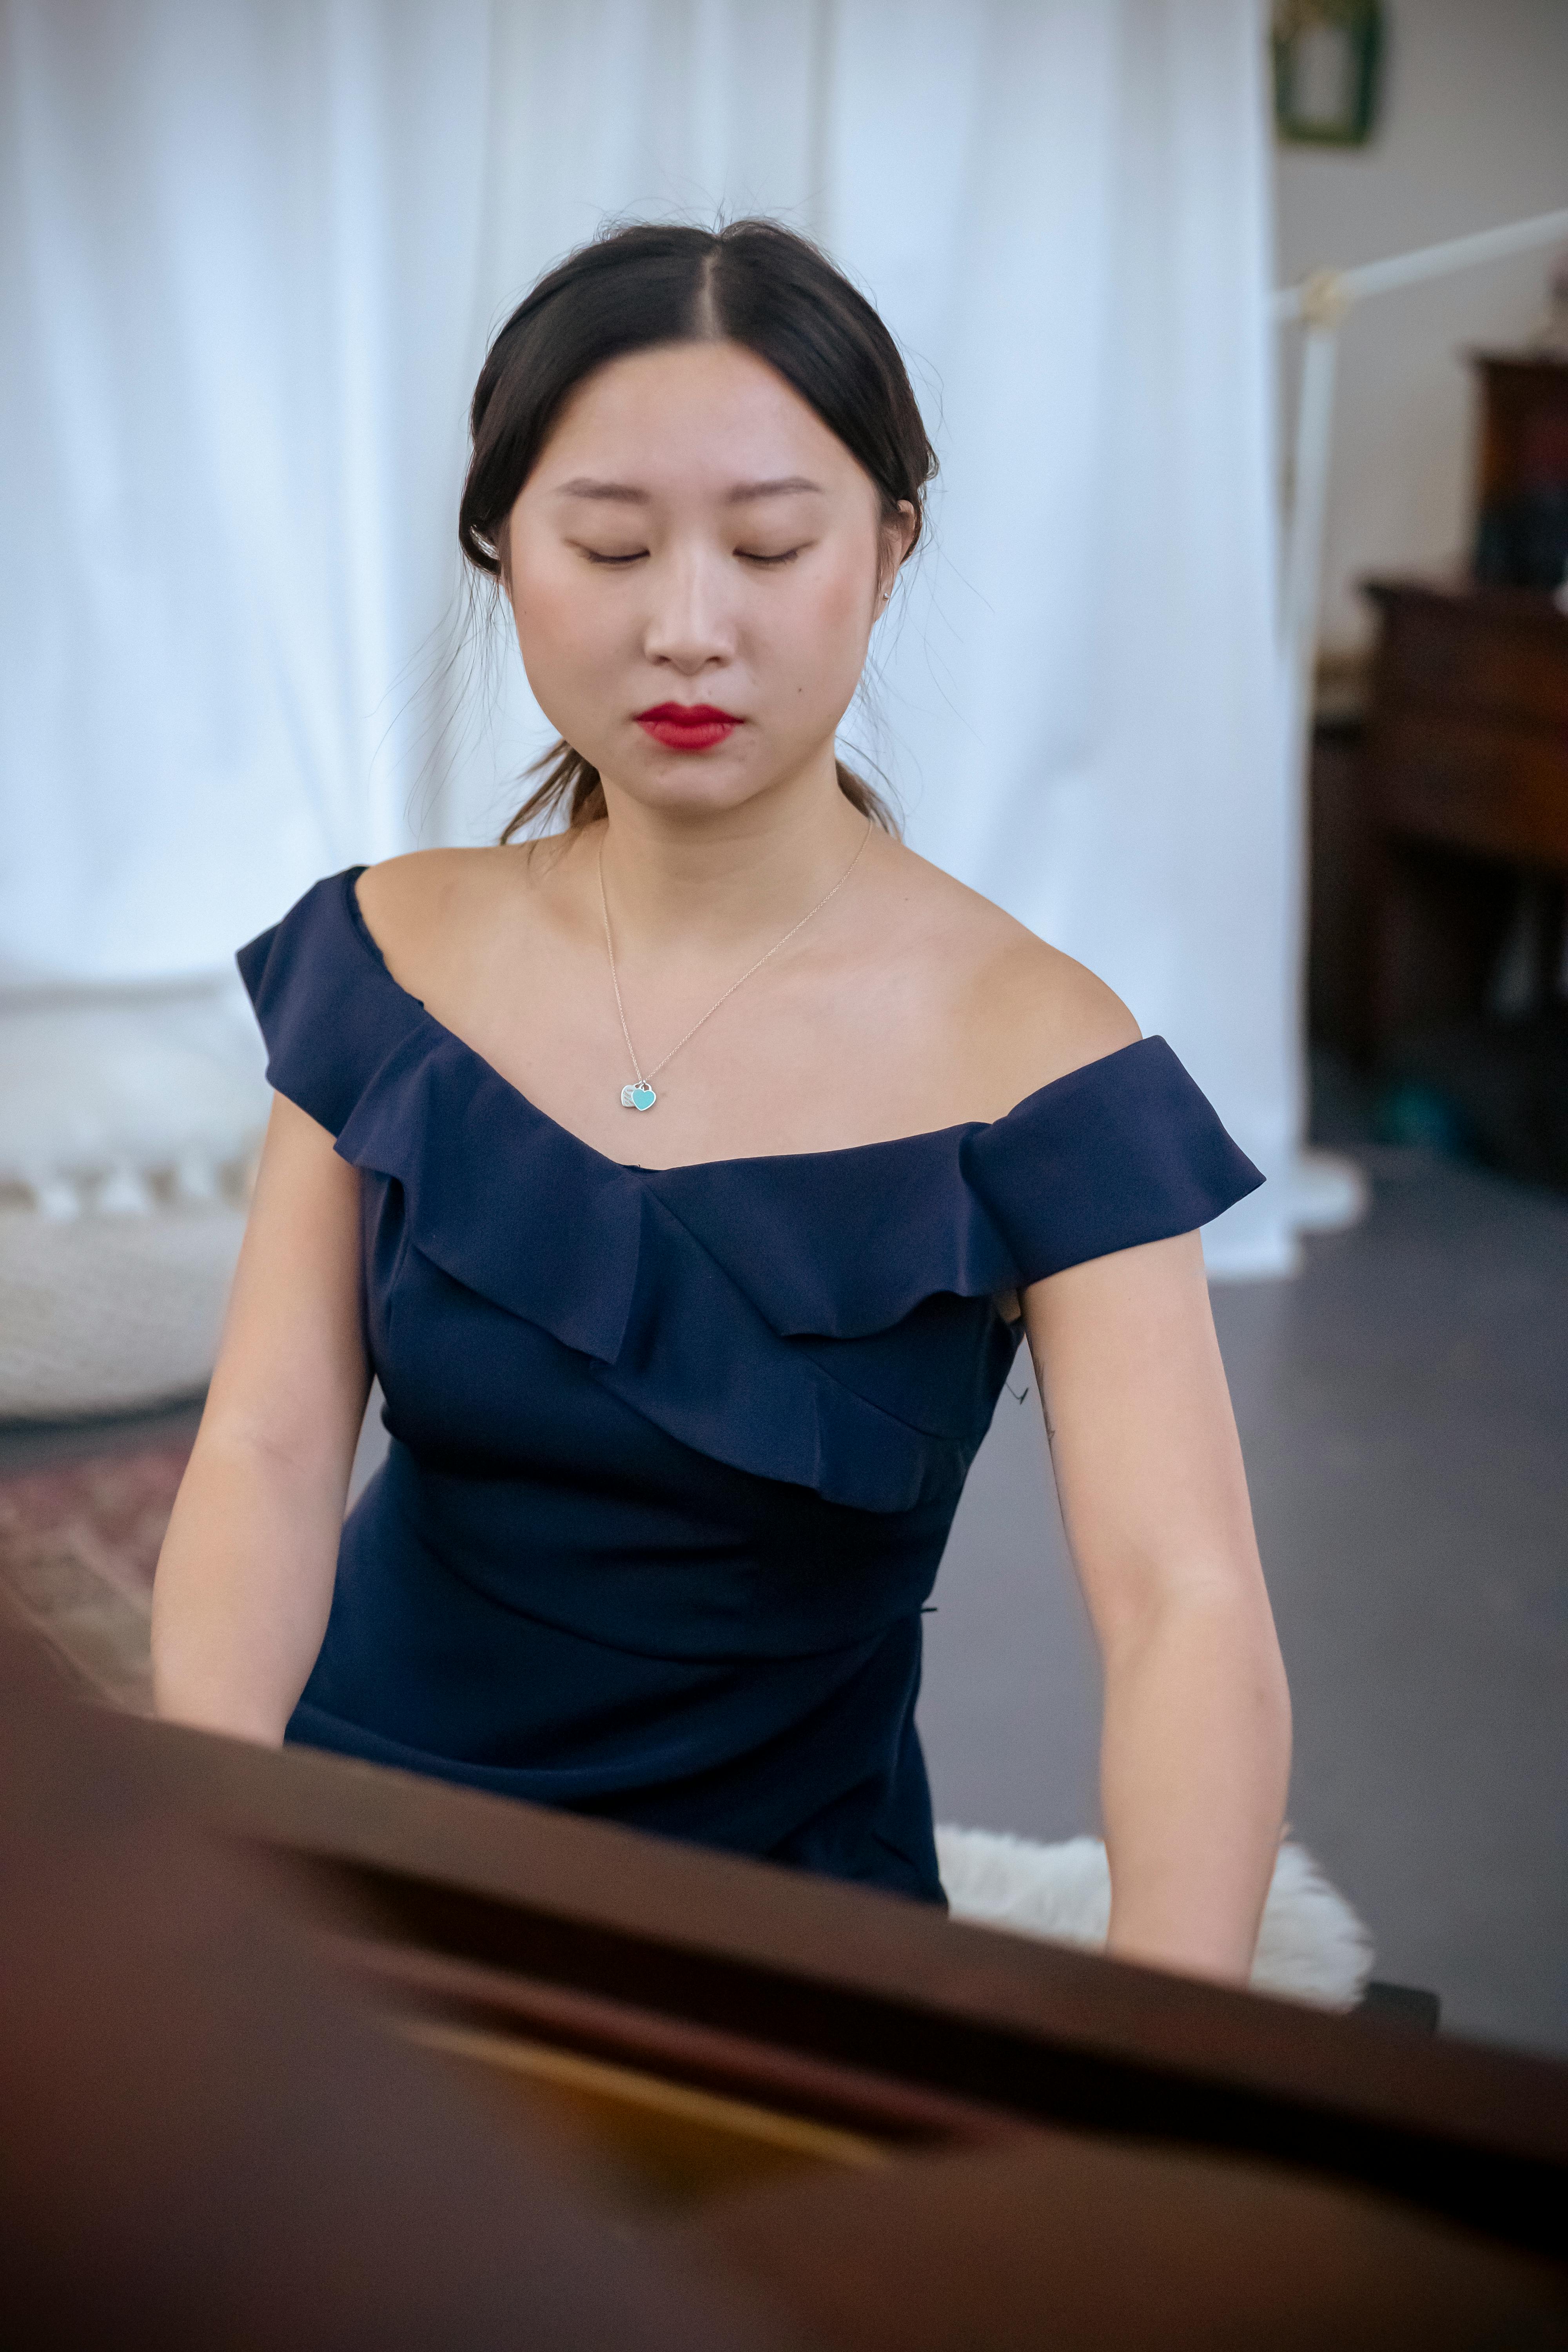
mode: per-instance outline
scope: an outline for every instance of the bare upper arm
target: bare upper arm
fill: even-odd
[[[341,1457],[345,1479],[368,1395],[369,1373],[363,1339],[359,1177],[356,1170],[336,1155],[331,1136],[289,1099],[275,1096],[201,1436],[241,1442],[306,1469],[332,1474]]]
[[[1177,1590],[1263,1591],[1241,1454],[1211,1313],[1199,1235],[1193,1233],[1109,1254],[1044,1279],[1026,1289],[1021,1301],[1048,1426],[1064,1522],[1101,1644],[1108,1644]]]

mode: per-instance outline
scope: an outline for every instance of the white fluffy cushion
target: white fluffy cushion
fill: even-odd
[[[1110,1885],[1105,1847],[1088,1835],[1049,1845],[1010,1834],[942,1825],[935,1831],[940,1871],[953,1917],[1031,1936],[1091,1947],[1102,1946],[1110,1925]],[[1369,1932],[1348,1903],[1327,1881],[1303,1847],[1282,1843],[1265,1908],[1251,1981],[1253,1989],[1342,2011],[1355,2005],[1369,1980],[1375,1958]]]

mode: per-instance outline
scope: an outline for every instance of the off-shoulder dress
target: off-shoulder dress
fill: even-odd
[[[941,1902],[927,1780],[915,1727],[922,1619],[963,1486],[1020,1340],[997,1299],[1074,1263],[1197,1227],[1262,1181],[1163,1040],[1142,1040],[1039,1088],[1003,1118],[848,1149],[649,1169],[609,1160],[547,1117],[395,981],[357,908],[357,868],[322,881],[237,959],[268,1045],[269,1082],[330,1131],[361,1177],[365,1349],[384,1393],[388,1456],[344,1522],[328,1628],[288,1738]]]

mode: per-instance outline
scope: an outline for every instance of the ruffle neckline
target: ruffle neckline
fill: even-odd
[[[1163,1039],[1144,1039],[1049,1083],[999,1118],[826,1151],[644,1168],[612,1160],[543,1112],[396,982],[357,907],[358,866],[316,885],[284,919],[237,958],[269,1049],[268,1080],[334,1134],[339,1155],[402,1186],[410,1243],[451,1278],[592,1360],[597,1377],[668,1433],[717,1459],[871,1510],[910,1509],[960,1485],[983,1430],[910,1426],[858,1391],[858,1351],[813,1344],[863,1341],[891,1330],[937,1295],[987,1302],[1082,1259],[1194,1228],[1261,1182]],[[516,1187],[510,1214],[494,1178],[500,1166]],[[842,1354],[842,1380],[820,1360]],[[939,1402],[923,1418],[951,1422]]]
[[[936,1141],[967,1131],[964,1123],[881,1140],[799,1154],[744,1155],[729,1159],[681,1163],[662,1170],[618,1160],[603,1153],[540,1108],[480,1054],[445,1024],[395,979],[358,902],[356,884],[366,866],[357,866],[314,887],[319,890],[342,883],[343,907],[351,931],[378,976],[442,1043],[457,1048],[460,1060],[470,1064],[513,1098],[526,1115],[605,1171],[647,1176],[679,1176],[780,1164],[854,1160],[858,1155],[893,1150],[908,1145]],[[1005,1116],[1012,1118],[1037,1097],[1031,1097]]]

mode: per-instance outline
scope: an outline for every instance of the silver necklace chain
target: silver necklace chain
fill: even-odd
[[[607,956],[621,1029],[635,1075],[635,1084],[623,1087],[620,1098],[625,1107],[643,1110],[651,1109],[658,1098],[650,1083],[696,1034],[750,978],[775,955],[825,908],[849,879],[870,837],[872,824],[868,820],[866,832],[847,866],[827,892],[767,950],[733,982],[656,1065],[645,1073],[639,1062],[629,1032],[616,968],[603,875],[603,835],[598,844],[597,872]]]

